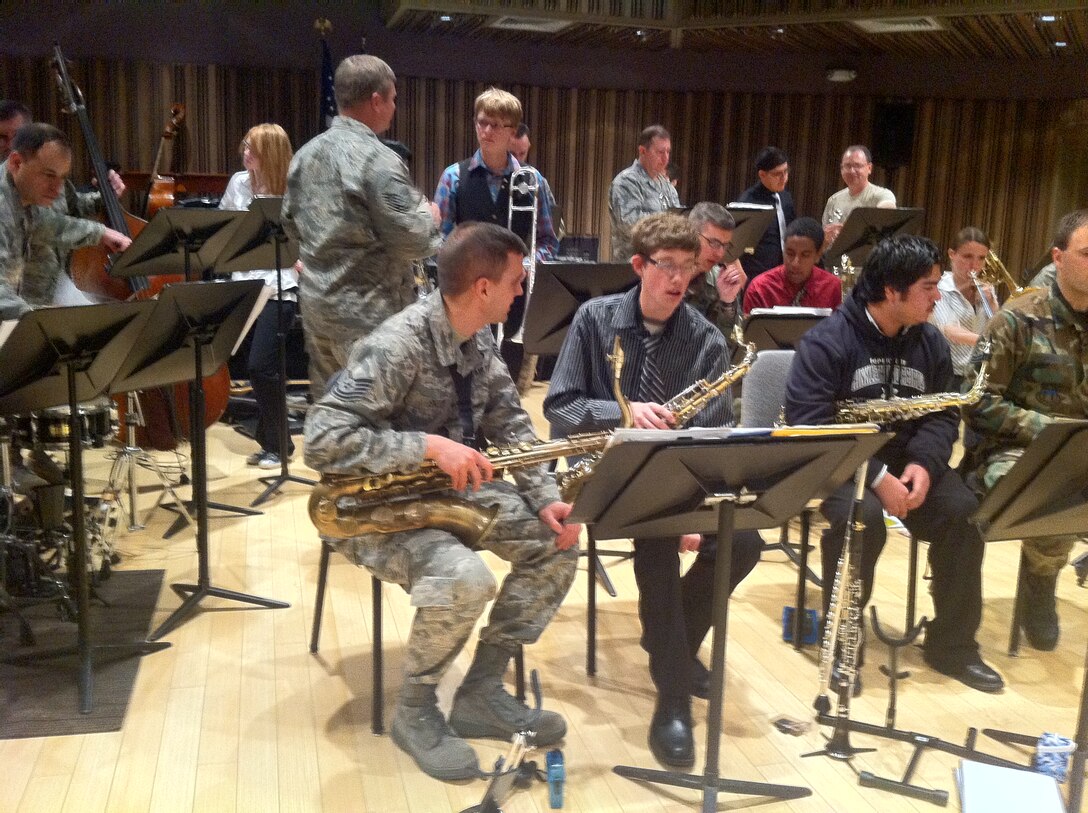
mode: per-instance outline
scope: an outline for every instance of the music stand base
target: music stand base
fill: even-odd
[[[259,482],[265,483],[267,487],[258,497],[251,502],[251,507],[256,507],[264,502],[281,489],[284,484],[288,482],[292,482],[307,486],[312,486],[316,485],[315,481],[300,476],[287,473],[286,470],[277,475],[258,478]]]
[[[180,510],[178,504],[171,504],[167,503],[160,506],[164,509],[178,514],[176,519],[163,535],[163,539],[169,539],[191,523],[190,517],[196,507],[196,502],[188,499],[181,504],[185,510]],[[207,510],[217,510],[244,516],[258,516],[263,512],[247,508],[209,501],[207,505]]]
[[[616,766],[612,769],[617,775],[633,780],[703,791],[703,812],[717,810],[717,794],[726,793],[768,797],[780,799],[796,799],[811,796],[811,788],[796,786],[771,784],[719,778],[626,766]]]
[[[148,641],[155,641],[167,634],[193,615],[199,608],[200,602],[207,597],[215,597],[259,606],[270,609],[288,608],[290,604],[286,602],[259,597],[239,592],[207,585],[177,583],[170,586],[178,595],[189,594],[178,608],[148,637]]]

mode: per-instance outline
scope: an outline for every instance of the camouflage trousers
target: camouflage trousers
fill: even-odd
[[[1028,572],[1038,576],[1051,576],[1057,574],[1067,562],[1071,551],[1079,537],[1074,535],[1055,536],[1026,539],[1022,540],[1022,549]],[[990,455],[985,462],[982,475],[982,480],[988,493],[995,485],[1012,467],[1025,451],[1020,448],[1012,448]]]
[[[324,393],[326,384],[331,377],[345,367],[354,341],[364,335],[362,331],[356,336],[341,335],[337,336],[326,336],[305,324],[304,331],[304,341],[308,359],[308,372],[310,380],[310,391],[315,402],[321,398]]]
[[[407,591],[416,610],[407,643],[406,682],[436,685],[466,642],[488,601],[495,598],[487,624],[480,632],[480,641],[511,651],[518,645],[534,643],[556,612],[574,580],[578,554],[577,548],[560,552],[554,545],[555,534],[533,513],[513,485],[504,481],[485,484],[471,499],[482,505],[499,505],[499,516],[489,536],[477,546],[511,563],[511,570],[498,589],[494,575],[479,554],[445,529],[424,529],[338,541],[338,550],[382,580],[399,584]]]

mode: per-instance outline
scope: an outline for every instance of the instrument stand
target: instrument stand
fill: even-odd
[[[208,537],[208,510],[214,507],[250,515],[261,512],[209,502],[207,492],[206,432],[204,426],[204,397],[203,378],[218,369],[228,355],[259,295],[262,284],[258,281],[236,281],[217,283],[195,283],[165,286],[134,351],[126,361],[111,387],[118,391],[148,388],[190,379],[190,398],[193,506],[195,515],[198,562],[197,584],[178,583],[171,586],[177,594],[186,596],[182,603],[147,639],[155,642],[196,612],[203,598],[216,597],[271,608],[288,607],[284,602],[262,598],[213,586],[210,577]],[[185,523],[180,517],[174,526]]]
[[[1039,433],[1006,475],[1001,478],[983,501],[973,518],[986,541],[1014,540],[1055,535],[1083,535],[1088,529],[1088,496],[1083,487],[1088,471],[1088,421],[1070,421],[1050,424]],[[1067,808],[1072,813],[1081,809],[1084,794],[1085,768],[1088,761],[1088,653],[1085,666],[1075,739],[1076,747],[1070,763]],[[986,729],[985,734],[1007,743],[1037,743],[1038,737]]]
[[[268,487],[250,504],[255,508],[279,492],[284,483],[291,482],[313,487],[316,481],[289,473],[288,451],[290,444],[287,402],[286,338],[288,327],[285,323],[284,311],[283,266],[293,264],[298,258],[298,245],[285,234],[280,221],[282,197],[261,196],[254,199],[216,263],[216,273],[229,273],[275,267],[277,282],[277,347],[279,402],[282,406],[279,419],[280,474],[257,478]],[[269,246],[273,254],[269,258]]]
[[[144,641],[107,646],[93,644],[89,607],[90,591],[87,560],[82,453],[82,423],[78,409],[79,403],[101,395],[135,341],[151,310],[151,303],[135,302],[39,310],[23,315],[6,345],[19,351],[4,353],[0,373],[0,414],[18,413],[55,406],[65,401],[69,407],[69,459],[74,509],[72,524],[73,554],[67,567],[76,595],[78,633],[76,645],[7,658],[8,663],[19,663],[76,654],[79,660],[80,711],[91,712],[94,664],[98,653],[109,653],[112,658],[159,651],[170,644]]]
[[[836,487],[887,439],[864,427],[859,433],[792,438],[790,430],[719,430],[715,435],[695,430],[663,434],[620,430],[579,495],[571,519],[595,523],[599,538],[649,538],[694,532],[718,534],[713,615],[713,638],[705,768],[702,776],[616,765],[615,774],[640,781],[701,790],[703,813],[716,811],[718,795],[723,792],[795,800],[812,794],[810,788],[724,779],[718,775],[726,661],[725,657],[732,544],[734,530],[776,527],[799,511],[819,491]]]

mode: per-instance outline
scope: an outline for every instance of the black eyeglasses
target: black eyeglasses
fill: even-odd
[[[708,246],[716,251],[729,251],[732,247],[732,242],[723,242],[714,238],[708,237],[700,232],[699,236],[707,242]]]

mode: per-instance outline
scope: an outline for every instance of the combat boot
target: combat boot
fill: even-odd
[[[1047,575],[1040,575],[1024,572],[1022,577],[1021,594],[1021,624],[1030,644],[1037,650],[1046,651],[1054,650],[1058,642],[1060,630],[1058,616],[1056,610],[1056,588],[1057,574]]]
[[[529,731],[535,732],[534,743],[539,746],[550,745],[562,739],[566,732],[566,723],[558,713],[542,710],[533,710],[506,691],[503,685],[503,675],[512,654],[497,646],[479,643],[471,669],[456,694],[450,716],[450,724],[460,736],[468,738],[478,737],[510,740],[515,733]]]
[[[477,758],[474,749],[452,730],[437,706],[435,687],[431,685],[411,684],[406,682],[402,688],[391,729],[392,740],[428,775],[441,780],[473,779],[480,775]]]

